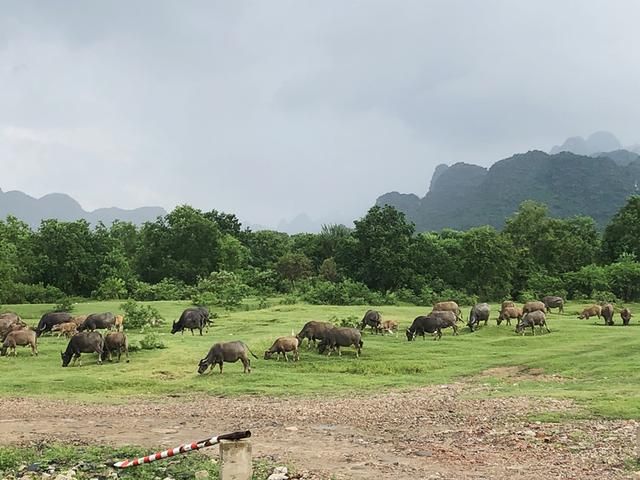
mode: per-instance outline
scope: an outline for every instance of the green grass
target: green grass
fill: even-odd
[[[204,336],[170,335],[170,323],[187,306],[187,302],[154,302],[167,321],[165,327],[155,330],[168,349],[133,352],[130,363],[95,365],[95,355],[83,355],[83,367],[62,368],[59,354],[68,341],[49,336],[42,337],[39,344],[40,356],[31,358],[27,349],[19,350],[18,358],[0,358],[0,396],[42,396],[92,401],[121,402],[132,396],[160,397],[167,394],[254,395],[344,395],[444,383],[465,379],[492,384],[491,395],[519,395],[572,399],[583,409],[575,415],[635,418],[640,417],[640,327],[634,317],[631,327],[622,327],[617,317],[615,327],[604,327],[602,321],[577,319],[575,314],[583,305],[569,304],[564,315],[552,314],[547,318],[552,334],[520,337],[509,326],[495,326],[496,304],[490,325],[471,334],[465,326],[457,338],[446,331],[441,341],[421,340],[407,342],[403,332],[415,316],[425,313],[425,308],[412,306],[380,307],[383,317],[400,320],[401,330],[397,337],[365,334],[363,356],[357,360],[352,349],[344,349],[342,358],[322,356],[304,346],[299,363],[262,360],[262,354],[277,336],[289,335],[310,320],[328,320],[332,317],[362,316],[366,306],[314,306],[303,304],[274,306],[263,310],[227,313],[222,311],[213,328]],[[253,373],[243,375],[241,363],[225,364],[224,375],[210,374],[199,376],[196,372],[197,364],[214,342],[243,339],[260,358],[252,361]],[[550,382],[544,378],[526,377],[520,381],[509,378],[475,377],[486,369],[504,366],[520,366],[543,369],[546,375],[560,375],[561,381]],[[41,305],[18,305],[5,307],[16,311],[33,324],[48,307]],[[74,312],[117,311],[121,302],[80,303]],[[138,341],[143,335],[129,330],[130,343]],[[640,311],[640,305],[630,305],[631,311]]]
[[[47,472],[50,466],[55,468],[54,476],[73,468],[76,472],[75,480],[84,480],[95,478],[105,478],[116,470],[110,466],[116,461],[140,457],[152,453],[154,449],[126,446],[122,447],[104,446],[81,446],[53,443],[39,446],[21,447],[5,446],[0,448],[0,478],[12,477],[20,478],[24,468],[31,465],[43,472]],[[179,480],[194,479],[194,472],[206,470],[209,474],[209,478],[213,480],[219,478],[218,463],[199,451],[148,464],[117,471],[119,479],[140,480],[152,480],[169,477]],[[254,463],[254,479],[263,479],[267,477],[271,468],[268,464],[260,461]]]

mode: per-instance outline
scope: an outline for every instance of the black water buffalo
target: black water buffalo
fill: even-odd
[[[206,357],[200,360],[197,373],[202,374],[210,367],[213,369],[217,363],[220,369],[220,374],[222,374],[223,367],[223,363],[235,363],[240,359],[244,367],[244,373],[251,373],[250,362],[246,352],[249,352],[254,358],[258,358],[248,347],[243,341],[232,341],[231,342],[217,343],[212,346]]]
[[[71,338],[65,351],[66,352],[61,352],[62,364],[63,367],[67,367],[72,359],[73,357],[73,365],[80,357],[81,353],[97,353],[98,355],[97,363],[101,364],[104,347],[104,340],[102,336],[99,332],[93,331],[95,332],[81,332]],[[78,364],[81,365],[81,360]]]
[[[487,303],[478,303],[470,310],[468,326],[473,333],[475,327],[478,327],[480,322],[484,321],[485,326],[487,325],[490,315],[490,307]]]
[[[51,312],[43,315],[40,320],[35,330],[37,337],[44,333],[52,330],[53,326],[59,324],[68,322],[72,319],[72,315],[67,312]]]
[[[546,308],[546,313],[550,313],[552,308],[558,308],[560,313],[564,312],[563,308],[564,302],[563,298],[558,296],[545,296],[542,300]]]
[[[86,330],[93,331],[97,329],[107,329],[111,330],[115,327],[116,317],[112,312],[106,312],[104,313],[95,313],[87,316],[87,318],[79,325],[77,329],[81,332]]]
[[[374,310],[368,310],[365,314],[361,322],[360,327],[361,332],[368,326],[374,331],[377,333],[381,332],[381,316],[379,312]]]
[[[208,321],[208,310],[206,316],[202,307],[192,307],[184,310],[179,319],[172,324],[172,335],[180,331],[183,335],[185,329],[190,329],[193,336],[194,334],[194,329],[198,329],[201,337],[202,335],[202,331]]]
[[[321,341],[325,338],[326,332],[334,327],[331,323],[326,322],[314,321],[310,321],[305,324],[301,330],[297,335],[301,346],[304,339],[308,339],[308,348],[312,347],[310,346],[312,341],[315,347],[317,339]]]
[[[129,363],[128,341],[126,335],[122,332],[109,332],[104,338],[104,345],[102,357],[102,360],[108,359],[111,363],[113,352],[117,353],[117,360],[120,362],[121,355],[124,351],[126,358],[126,362]]]
[[[425,333],[436,334],[433,340],[439,340],[442,335],[442,329],[452,327],[455,335],[457,335],[457,327],[456,325],[457,317],[455,313],[451,311],[435,311],[426,316],[420,316],[415,318],[411,326],[406,331],[407,340],[411,341],[414,340],[416,336],[421,335],[425,340]]]
[[[535,333],[534,327],[538,325],[541,333],[543,326],[549,334],[551,332],[546,323],[546,317],[545,312],[538,310],[532,312],[526,313],[518,323],[516,327],[516,333],[520,333],[524,336],[526,328],[531,328],[533,336]]]
[[[324,339],[321,342],[318,347],[319,353],[323,353],[329,348],[328,356],[330,356],[333,351],[337,351],[339,356],[341,356],[340,347],[345,347],[354,346],[356,349],[356,357],[359,357],[363,344],[360,331],[356,328],[344,327],[334,327],[326,332]]]

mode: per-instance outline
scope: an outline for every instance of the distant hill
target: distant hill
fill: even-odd
[[[147,221],[153,221],[158,216],[166,215],[166,211],[160,207],[145,207],[129,210],[117,208],[103,208],[88,212],[84,210],[78,202],[68,195],[59,193],[48,194],[38,199],[19,191],[4,192],[0,189],[0,219],[4,219],[9,215],[13,215],[36,229],[42,219],[56,219],[64,221],[71,221],[84,219],[92,224],[96,224],[101,221],[106,225],[110,225],[115,220],[130,222],[139,225]]]
[[[548,205],[552,215],[562,217],[577,215],[592,216],[601,228],[624,204],[629,195],[639,193],[640,175],[640,159],[635,153],[618,151],[591,155],[578,155],[565,151],[551,155],[541,151],[532,151],[499,161],[488,169],[475,165],[457,163],[445,169],[439,166],[432,180],[429,192],[422,198],[412,194],[387,193],[377,199],[376,204],[380,205],[389,204],[404,212],[410,220],[414,222],[418,231],[439,230],[444,228],[465,229],[486,224],[502,229],[506,218],[516,211],[523,201],[529,199],[543,202]]]

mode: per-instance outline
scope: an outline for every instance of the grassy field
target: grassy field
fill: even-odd
[[[366,306],[348,306],[277,305],[267,309],[227,313],[221,310],[213,328],[202,337],[170,334],[170,324],[188,304],[184,302],[153,302],[168,321],[162,328],[154,330],[168,348],[159,350],[137,351],[131,355],[131,363],[95,365],[95,355],[83,354],[83,367],[61,368],[60,352],[68,341],[47,335],[40,338],[38,357],[30,357],[28,349],[20,349],[17,358],[0,357],[0,396],[43,396],[92,401],[124,402],[130,396],[157,396],[200,392],[212,395],[303,395],[326,394],[349,395],[353,393],[445,383],[463,379],[492,384],[493,395],[523,395],[573,399],[583,408],[581,415],[632,418],[640,417],[640,327],[634,317],[631,326],[622,327],[618,316],[615,327],[605,327],[602,321],[577,319],[575,314],[583,304],[568,304],[564,315],[552,314],[547,318],[552,334],[521,337],[515,334],[512,327],[496,325],[496,304],[490,325],[470,334],[466,326],[456,338],[447,330],[441,341],[407,341],[403,333],[414,317],[425,312],[424,307],[406,306],[380,307],[383,317],[397,319],[402,329],[397,337],[365,334],[363,356],[356,360],[353,349],[344,349],[342,358],[322,356],[304,346],[299,363],[262,360],[262,355],[276,337],[296,333],[306,321],[353,315],[361,318]],[[223,375],[211,374],[200,376],[196,373],[197,364],[214,342],[243,339],[260,359],[252,361],[253,373],[243,375],[241,363],[227,364]],[[518,380],[477,375],[488,368],[519,365],[531,369],[543,369],[546,375],[559,375],[560,381],[549,381],[544,377],[526,376]],[[9,305],[3,309],[16,311],[32,325],[50,305]],[[120,302],[80,303],[73,312],[78,314],[102,311],[118,311]],[[132,344],[144,336],[139,332],[127,331]],[[632,311],[640,311],[640,305],[630,305]]]

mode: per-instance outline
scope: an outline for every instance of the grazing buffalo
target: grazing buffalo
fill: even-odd
[[[546,313],[550,313],[552,308],[559,308],[559,314],[564,312],[563,306],[564,308],[564,301],[562,297],[556,296],[545,296],[542,301],[545,305],[546,309]]]
[[[439,302],[434,305],[433,311],[450,311],[454,313],[456,317],[457,321],[462,321],[461,310],[457,303],[453,301],[447,301],[443,302]]]
[[[480,322],[483,321],[485,326],[487,325],[490,315],[490,307],[486,302],[477,304],[470,310],[468,326],[471,331],[474,332],[474,327],[478,327]]]
[[[65,351],[66,352],[61,352],[62,364],[63,367],[67,367],[73,358],[73,364],[80,359],[81,353],[98,353],[97,363],[102,364],[102,356],[104,348],[104,340],[102,336],[99,332],[94,331],[92,332],[81,332],[71,338]],[[78,364],[81,366],[81,359]]]
[[[7,334],[12,331],[26,327],[26,325],[18,315],[14,313],[5,313],[0,315],[0,342],[4,340]]]
[[[518,323],[516,327],[516,333],[520,333],[525,336],[525,329],[530,327],[534,336],[535,334],[534,326],[538,325],[541,333],[543,326],[549,334],[550,331],[546,324],[546,317],[545,312],[538,310],[532,312],[526,313]]]
[[[546,312],[546,307],[544,303],[540,301],[532,301],[530,302],[526,302],[522,308],[523,314],[524,315],[531,312],[538,311]]]
[[[513,306],[515,307],[507,307],[502,309],[497,320],[497,325],[501,325],[502,321],[506,321],[507,325],[511,325],[511,319],[517,319],[516,325],[519,322],[523,315],[521,308]]]
[[[210,314],[208,309],[206,307],[202,306],[198,306],[197,309],[201,312],[203,325],[204,327],[206,332],[208,333],[210,324],[212,326],[213,326],[213,322],[210,318]]]
[[[385,320],[382,322],[381,327],[383,334],[386,332],[397,335],[398,331],[398,327],[399,325],[397,321],[396,320],[388,319],[390,320]]]
[[[279,337],[268,350],[265,351],[264,358],[266,360],[271,358],[273,354],[278,354],[278,360],[280,360],[280,356],[283,356],[288,363],[289,359],[286,353],[293,352],[293,357],[294,361],[299,361],[299,346],[300,342],[298,338],[294,336],[287,336],[285,337]]]
[[[374,310],[368,310],[365,314],[361,322],[360,327],[361,332],[368,326],[374,331],[378,334],[381,330],[381,316],[379,312]]]
[[[251,373],[250,362],[247,353],[248,351],[255,359],[259,358],[253,354],[244,342],[240,341],[233,341],[231,342],[217,343],[212,346],[206,357],[199,361],[198,373],[203,374],[210,366],[212,370],[217,363],[220,369],[220,374],[222,374],[223,367],[223,363],[235,363],[240,359],[244,367],[244,373]]]
[[[110,363],[112,360],[112,353],[116,352],[118,362],[120,362],[121,355],[124,351],[126,358],[126,362],[129,363],[128,342],[126,335],[122,332],[109,332],[104,338],[104,347],[102,356],[102,360],[108,359]]]
[[[425,333],[435,334],[434,336],[434,340],[439,340],[442,336],[442,329],[451,327],[454,331],[454,335],[457,335],[457,328],[456,324],[457,318],[453,311],[440,311],[438,312],[432,312],[427,316],[420,316],[415,318],[411,326],[406,331],[406,336],[409,341],[415,340],[415,337],[419,335],[423,336],[423,341],[425,338]]]
[[[53,326],[62,323],[69,322],[72,317],[70,313],[64,312],[50,312],[52,313],[47,313],[42,316],[36,328],[37,337],[44,333],[52,330]]]
[[[354,346],[356,349],[356,357],[359,357],[363,344],[361,333],[358,329],[346,327],[334,327],[326,332],[325,336],[319,345],[318,349],[321,354],[328,349],[329,349],[327,356],[330,356],[333,351],[337,351],[338,355],[341,356],[340,347],[345,347]]]
[[[601,316],[602,307],[599,305],[592,305],[590,306],[585,308],[578,317],[580,319],[588,319],[593,316],[597,316],[598,320]]]
[[[630,319],[631,321],[632,314],[629,308],[625,307],[620,313],[621,318],[623,322],[623,325],[629,325]]]
[[[325,338],[326,332],[334,327],[331,323],[325,322],[313,321],[309,321],[304,325],[302,329],[297,335],[301,346],[304,339],[308,339],[308,348],[312,347],[311,346],[311,342],[313,342],[315,348],[316,343],[316,339],[321,341]]]
[[[3,356],[7,354],[7,349],[10,349],[9,355],[13,350],[13,355],[17,357],[16,346],[31,346],[32,355],[38,355],[37,346],[37,337],[36,332],[28,328],[21,328],[21,329],[12,331],[7,334],[2,344],[2,348],[0,352],[0,355]]]
[[[514,307],[516,306],[514,302],[510,300],[505,300],[507,301],[503,301],[501,305],[501,311],[509,307]]]
[[[608,326],[614,325],[613,316],[614,318],[614,309],[613,305],[610,304],[606,304],[602,306],[601,314],[604,319],[605,323],[605,325],[610,325]]]
[[[59,337],[63,335],[68,338],[69,338],[78,333],[77,325],[73,322],[66,322],[54,326],[52,330],[53,332],[57,332]]]
[[[171,334],[179,332],[183,334],[185,329],[190,329],[193,336],[194,334],[194,329],[198,329],[201,337],[202,335],[202,330],[207,325],[208,319],[208,310],[206,316],[202,307],[194,307],[185,309],[178,320],[173,322]]]
[[[86,330],[93,331],[97,329],[105,329],[112,330],[115,326],[116,316],[111,312],[106,312],[104,313],[99,313],[88,315],[84,322],[78,326],[78,331],[82,332]]]

